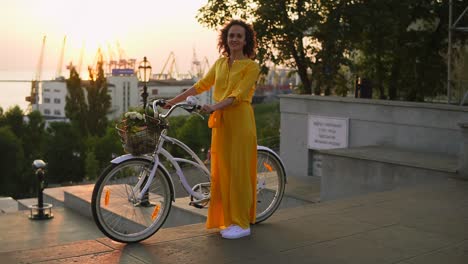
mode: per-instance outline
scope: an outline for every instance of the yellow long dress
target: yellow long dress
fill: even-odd
[[[222,57],[215,62],[207,74],[194,85],[198,94],[208,90],[214,85],[213,100],[219,102],[230,97],[234,98],[233,104],[221,110],[216,111],[210,116],[209,125],[212,129],[211,150],[211,197],[206,226],[208,228],[224,228],[234,224],[238,225],[244,229],[249,227],[250,223],[255,223],[256,209],[256,126],[251,102],[255,89],[255,85],[260,71],[257,63],[250,59],[235,60],[229,68],[227,57]]]

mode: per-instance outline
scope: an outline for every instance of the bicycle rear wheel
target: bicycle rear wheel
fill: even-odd
[[[280,204],[284,193],[286,181],[286,175],[283,167],[279,159],[269,150],[257,150],[257,188],[256,223],[264,221],[272,215],[276,211]]]
[[[154,164],[146,159],[138,158],[134,158],[118,164],[111,164],[102,174],[95,185],[92,196],[92,212],[94,220],[101,231],[110,238],[116,241],[127,243],[137,242],[146,239],[155,233],[164,223],[170,211],[172,194],[169,177],[165,171],[160,168],[157,169],[154,177],[150,185],[149,192],[139,200],[137,198],[140,189],[137,184],[140,180],[145,183]]]

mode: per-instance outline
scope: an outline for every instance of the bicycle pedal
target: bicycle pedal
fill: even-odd
[[[152,207],[156,206],[156,204],[148,202],[149,201],[144,201],[146,202],[141,202],[139,205],[139,206],[144,207]]]
[[[189,201],[189,206],[192,206],[196,208],[201,209],[205,207],[201,205],[192,201],[190,203]]]

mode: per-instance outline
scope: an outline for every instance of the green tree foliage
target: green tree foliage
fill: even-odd
[[[24,133],[24,122],[23,117],[24,113],[23,112],[18,105],[15,106],[7,110],[5,114],[5,124],[9,126],[13,132],[18,138],[22,138],[22,137]]]
[[[43,117],[39,111],[33,111],[27,115],[27,122],[25,125],[25,131],[24,135],[22,139],[26,163],[27,168],[29,168],[33,161],[37,159],[44,159],[44,151],[46,135],[45,126],[45,121]]]
[[[59,184],[73,182],[81,182],[85,174],[84,165],[84,145],[81,140],[76,140],[79,138],[79,134],[69,123],[59,122],[52,122],[47,130],[48,134],[46,141],[45,154],[48,165],[48,176],[49,182]]]
[[[346,83],[345,67],[350,66],[350,61],[347,56],[350,52],[352,42],[348,39],[351,38],[349,25],[347,21],[346,13],[347,7],[353,2],[349,0],[327,0],[325,1],[320,1],[320,7],[317,11],[320,16],[320,23],[309,28],[311,31],[309,38],[309,42],[314,43],[314,46],[309,48],[315,52],[313,63],[311,67],[312,73],[312,78],[315,83],[314,90],[314,94],[318,95],[322,94],[331,95],[334,88],[336,93],[342,95],[346,95],[347,90]]]
[[[370,80],[380,98],[399,99],[414,101],[422,101],[426,98],[445,93],[448,16],[448,1],[432,0],[331,0],[316,1],[295,0],[208,0],[207,4],[199,10],[198,21],[203,25],[213,28],[219,27],[232,18],[237,17],[253,22],[259,44],[258,60],[264,65],[268,62],[289,66],[296,69],[301,79],[301,90],[306,93],[324,94],[331,94],[333,88],[343,95],[347,92],[346,83],[353,83],[355,77],[360,76]],[[453,33],[454,47],[460,47],[466,44],[468,34]],[[466,0],[453,0],[454,15],[459,15],[466,7]],[[352,77],[345,75],[349,71]],[[465,16],[463,23],[468,22]]]
[[[80,77],[78,73],[73,66],[70,71],[70,77],[66,80],[67,90],[68,92],[66,97],[65,114],[72,124],[78,131],[84,135],[87,135],[88,131],[88,127],[86,121],[88,112],[88,108],[85,100],[85,96]]]
[[[107,118],[107,114],[110,108],[111,103],[111,99],[107,92],[107,82],[104,74],[103,63],[98,61],[97,73],[94,73],[92,69],[89,69],[90,80],[88,85],[85,87],[86,91],[86,97],[82,85],[81,80],[78,74],[73,67],[70,72],[70,77],[67,81],[67,86],[68,94],[66,98],[65,114],[70,120],[74,127],[78,129],[81,135],[85,136],[89,135],[94,136],[101,136],[105,134],[108,122]]]
[[[275,102],[271,103],[261,104],[254,105],[254,111],[256,123],[257,135],[257,141],[258,145],[266,146],[275,150],[279,150],[280,134],[280,121],[279,102]]]
[[[115,129],[114,123],[107,127],[106,132],[104,136],[97,139],[95,143],[95,147],[94,152],[99,165],[100,171],[109,165],[109,161],[118,156],[124,154],[120,139]]]
[[[283,64],[297,69],[297,72],[302,82],[305,93],[311,93],[311,81],[308,71],[312,66],[312,55],[315,55],[318,51],[313,42],[304,42],[305,35],[314,33],[310,30],[316,28],[320,23],[321,19],[320,12],[321,6],[316,2],[301,0],[238,0],[234,1],[213,0],[209,0],[205,6],[200,9],[197,18],[200,23],[211,28],[216,28],[222,25],[233,17],[238,17],[250,21],[254,21],[253,25],[257,34],[258,44],[258,58],[263,65],[270,61],[276,64]],[[262,71],[266,74],[267,68],[262,66]]]
[[[94,180],[98,177],[99,169],[99,163],[93,151],[88,151],[87,153],[86,151],[85,167],[86,179],[90,180]]]
[[[102,61],[98,62],[97,73],[95,77],[93,73],[90,69],[90,85],[86,88],[87,92],[88,112],[86,118],[87,122],[87,126],[90,135],[97,136],[101,136],[105,133],[108,121],[106,116],[110,108],[111,102],[110,96],[107,92],[107,82],[104,74],[103,63]]]
[[[22,111],[17,105],[8,110],[5,114],[0,115],[0,128],[3,129],[4,145],[0,147],[6,158],[0,157],[0,159],[7,161],[2,168],[8,167],[8,174],[14,174],[14,176],[8,176],[5,180],[5,184],[9,186],[5,189],[10,196],[21,198],[33,195],[35,188],[35,179],[32,175],[31,165],[33,160],[42,158],[42,148],[44,144],[44,121],[39,112],[35,111],[28,114],[26,118],[27,122],[25,122],[25,118]],[[13,138],[9,133],[13,133]]]
[[[115,129],[114,123],[107,127],[105,135],[101,137],[89,137],[86,141],[86,167],[88,167],[90,163],[93,168],[96,167],[96,177],[103,170],[108,166],[110,161],[117,156],[124,154],[120,139]],[[90,176],[87,170],[87,175],[88,179],[95,179]],[[93,155],[90,159],[89,155]]]
[[[0,107],[0,127],[4,126],[5,124],[5,120],[4,111],[2,107]]]
[[[21,141],[15,134],[9,126],[0,127],[0,166],[2,169],[2,173],[0,173],[0,196],[11,196],[15,198],[23,198],[27,195],[30,184],[33,180],[31,175],[26,175],[24,172],[24,155]]]
[[[445,92],[444,86],[446,78],[446,64],[448,17],[448,1],[428,0],[394,0],[384,1],[373,0],[369,1],[357,1],[349,7],[347,17],[354,37],[353,46],[357,55],[356,65],[357,73],[371,79],[374,86],[379,93],[380,98],[387,98],[387,90],[389,99],[402,99],[412,101],[422,101],[427,97],[431,97]],[[454,37],[455,45],[462,45],[467,39],[462,35],[458,35]],[[461,1],[454,1],[454,10],[463,10],[467,5]]]

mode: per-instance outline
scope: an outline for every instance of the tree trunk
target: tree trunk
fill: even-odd
[[[303,53],[299,54],[299,53],[296,48],[294,41],[291,41],[290,44],[291,48],[291,52],[297,67],[297,71],[302,83],[304,88],[304,92],[307,94],[311,94],[311,82],[308,76],[307,71],[308,68],[305,62],[305,57]],[[299,45],[302,45],[302,41],[300,43]]]

